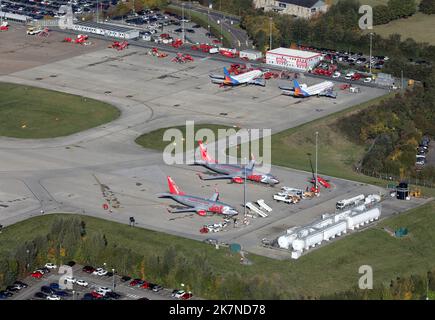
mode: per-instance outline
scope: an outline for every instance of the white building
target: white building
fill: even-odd
[[[263,56],[262,52],[257,50],[247,49],[245,50],[240,51],[239,56],[241,58],[246,58],[250,60],[257,60],[262,58]]]
[[[97,34],[109,37],[125,39],[135,39],[139,37],[139,30],[125,27],[107,24],[91,22],[74,22],[72,28],[73,30],[85,33],[90,33]]]
[[[263,9],[265,12],[270,11],[280,12],[279,13],[292,15],[298,17],[305,18],[309,18],[316,14],[328,11],[328,5],[322,0],[254,0],[253,2],[256,9]]]
[[[279,66],[291,69],[303,71],[308,71],[313,69],[323,58],[321,53],[284,48],[277,48],[266,52],[266,63],[275,66]]]

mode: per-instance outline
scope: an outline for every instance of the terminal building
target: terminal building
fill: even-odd
[[[32,20],[32,18],[28,16],[6,12],[0,11],[0,19],[15,22],[22,23],[26,23]]]
[[[135,39],[139,37],[139,30],[120,26],[93,22],[74,22],[71,27],[73,30],[85,33],[91,33],[109,37],[124,39],[128,40],[131,39]]]
[[[323,58],[323,56],[321,53],[284,48],[277,48],[266,52],[266,64],[287,68],[288,69],[301,71],[305,72],[314,69],[317,65]]]

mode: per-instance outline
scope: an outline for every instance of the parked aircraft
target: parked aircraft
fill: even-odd
[[[297,80],[293,80],[294,87],[289,87],[281,86],[279,87],[282,91],[283,94],[303,98],[317,95],[318,96],[324,96],[332,98],[336,98],[336,93],[333,92],[333,88],[334,84],[330,81],[324,81],[320,83],[316,84],[312,86],[308,86],[305,84],[300,85]]]
[[[265,80],[266,79],[262,78],[263,72],[260,70],[254,70],[244,73],[237,75],[232,76],[224,66],[224,76],[216,75],[209,75],[212,82],[218,84],[231,86],[235,86],[243,84],[248,85],[246,84],[251,84],[256,85],[265,86]]]
[[[219,193],[215,192],[211,198],[209,199],[191,195],[186,195],[175,183],[169,175],[167,178],[169,190],[169,193],[164,193],[159,195],[159,198],[170,198],[183,205],[188,207],[170,211],[171,213],[194,212],[201,216],[205,216],[208,212],[225,215],[226,216],[234,216],[238,214],[237,210],[229,205],[219,201]]]
[[[233,182],[238,183],[243,183],[245,175],[245,166],[240,165],[236,164],[220,164],[215,160],[211,158],[206,149],[203,145],[202,141],[198,141],[201,153],[202,160],[196,161],[195,160],[195,164],[203,166],[222,175],[217,175],[204,177],[201,175],[199,175],[202,180],[232,179]],[[278,184],[279,180],[271,174],[258,173],[254,171],[255,160],[251,160],[246,166],[246,176],[247,180],[273,185]]]

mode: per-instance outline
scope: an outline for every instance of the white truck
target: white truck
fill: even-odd
[[[300,201],[296,199],[298,199],[297,196],[288,195],[288,194],[279,193],[274,195],[273,194],[273,199],[277,201],[280,201],[286,203],[291,204],[299,202]]]
[[[336,203],[336,209],[341,210],[342,210],[346,208],[356,206],[363,202],[365,198],[364,194],[360,194],[360,195],[347,199],[345,199],[341,200]]]

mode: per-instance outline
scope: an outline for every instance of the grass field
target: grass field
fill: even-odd
[[[6,83],[0,83],[0,136],[20,138],[32,138],[36,139],[57,137],[69,135],[78,132],[109,122],[119,117],[120,113],[118,109],[105,103],[82,97],[38,88]]]
[[[181,131],[184,138],[186,137],[186,126],[175,126],[177,127],[166,128],[162,128],[142,135],[135,140],[135,142],[145,148],[152,149],[159,151],[163,151],[171,142],[167,141],[163,141],[163,136],[166,130],[171,129],[177,129]],[[215,137],[218,137],[218,129],[229,129],[230,127],[222,125],[208,124],[194,124],[194,133],[196,134],[198,130],[205,129],[209,129],[213,131]],[[186,144],[184,139],[183,142],[183,150],[186,151]],[[195,144],[193,147],[197,147],[197,144],[195,140]],[[211,140],[207,142],[212,142]]]
[[[312,161],[314,161],[315,147],[315,131],[319,132],[318,145],[318,173],[336,177],[376,185],[383,187],[387,186],[387,181],[372,177],[356,173],[353,169],[353,165],[362,157],[365,151],[365,146],[356,144],[347,139],[336,126],[337,121],[346,116],[352,113],[378,103],[384,99],[391,97],[393,93],[382,97],[376,98],[364,103],[296,127],[283,131],[272,136],[272,164],[281,166],[293,168],[306,171],[311,171],[308,153],[312,154]],[[435,196],[435,189],[421,187],[422,193],[426,196]]]
[[[432,31],[435,30],[435,15],[427,15],[420,13],[416,13],[416,14],[406,19],[401,19],[393,21],[387,24],[376,26],[371,31],[376,33],[380,35],[385,38],[392,34],[396,33],[401,35],[402,40],[409,38],[413,38],[417,42],[426,42],[430,44],[435,45],[435,32]]]
[[[115,243],[146,256],[152,253],[161,253],[169,246],[173,246],[181,253],[187,256],[193,252],[201,252],[206,256],[214,270],[218,270],[224,276],[234,272],[246,277],[261,275],[280,279],[282,285],[296,296],[303,295],[317,296],[346,290],[357,285],[359,277],[358,268],[363,264],[372,266],[374,273],[374,286],[381,283],[388,284],[391,279],[412,274],[423,274],[435,266],[435,235],[433,231],[435,227],[435,201],[426,205],[382,222],[373,228],[355,233],[308,254],[298,260],[286,261],[279,261],[259,256],[247,255],[254,265],[248,266],[239,265],[239,256],[229,254],[228,248],[217,250],[213,247],[199,242],[152,231],[142,229],[90,217],[82,216],[86,224],[87,235],[101,231],[106,237],[109,243]],[[33,239],[38,235],[45,235],[56,215],[47,215],[27,220],[5,228],[1,235],[0,254],[4,255],[6,251],[27,240]],[[381,229],[387,227],[394,229],[405,226],[409,231],[409,235],[402,239],[394,238]]]

